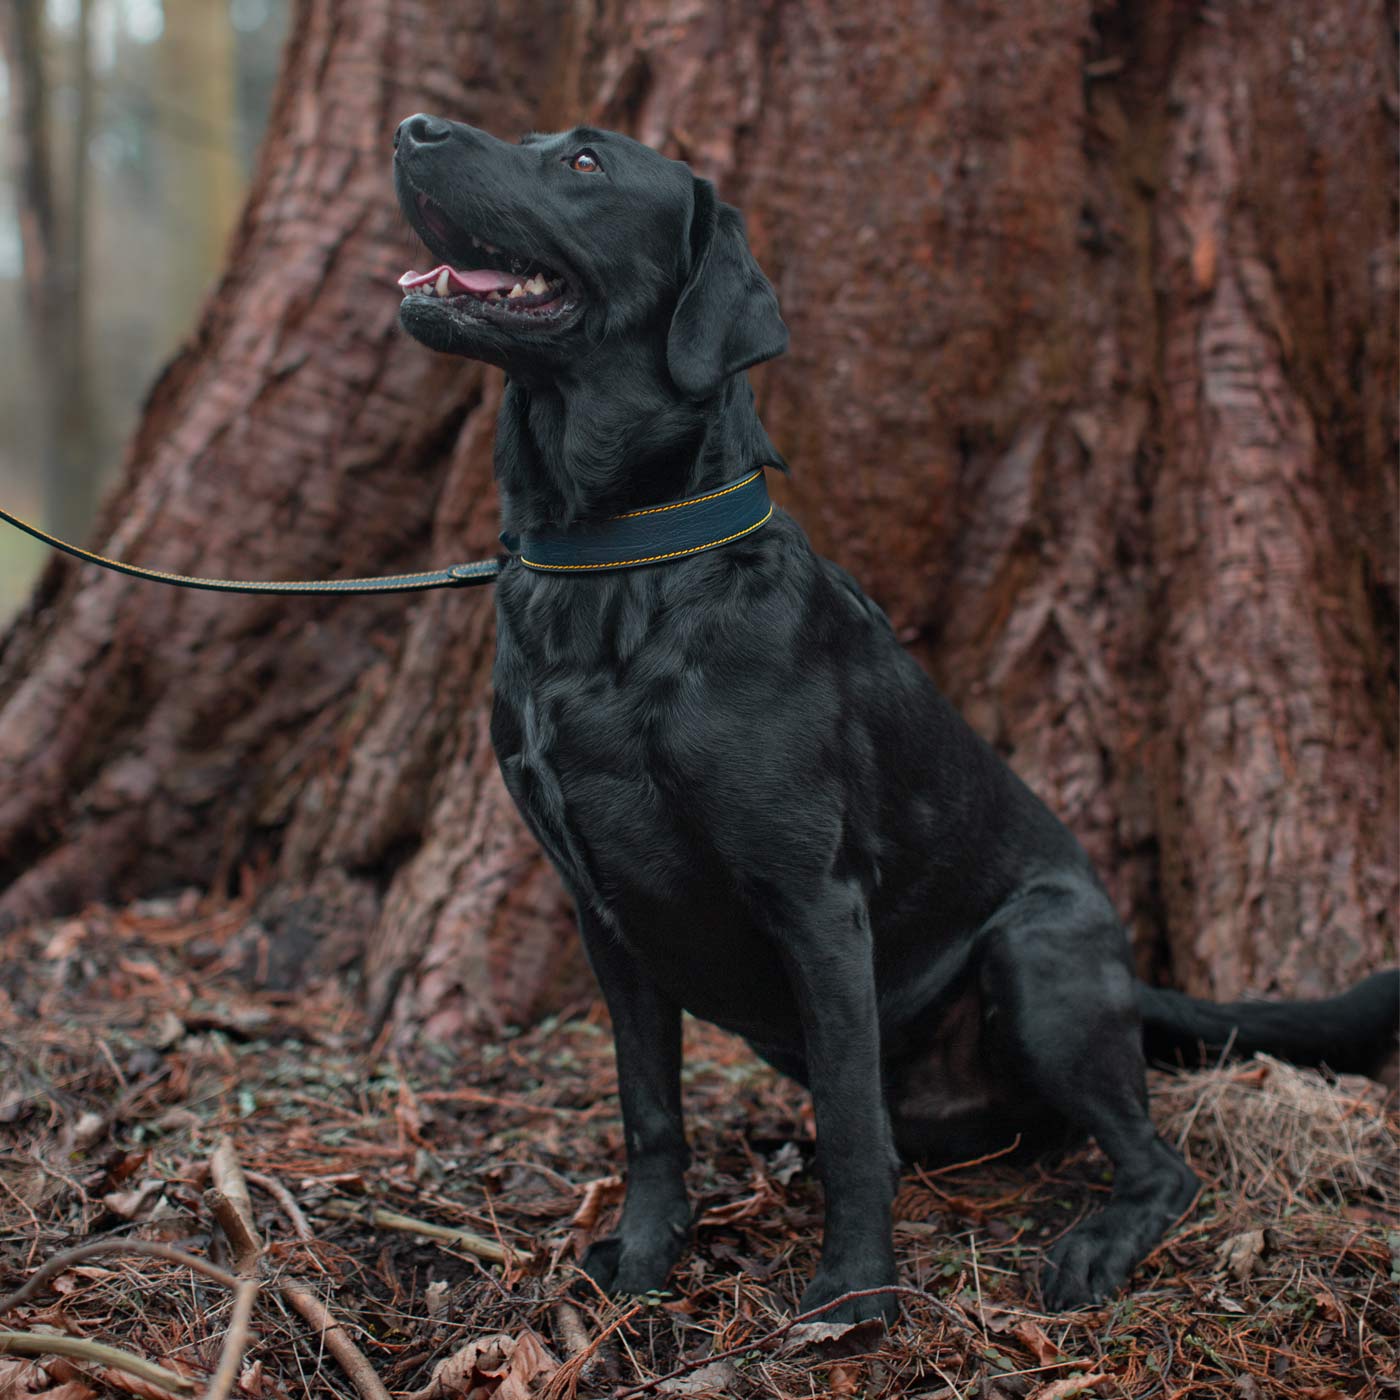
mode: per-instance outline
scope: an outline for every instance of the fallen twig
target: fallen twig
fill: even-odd
[[[333,1198],[318,1208],[327,1215],[356,1220],[382,1228],[398,1230],[456,1245],[487,1261],[501,1263],[525,1263],[532,1259],[531,1252],[512,1249],[488,1238],[460,1228],[439,1225],[378,1207],[362,1206],[343,1198]]]
[[[212,1185],[204,1194],[204,1200],[215,1215],[233,1251],[235,1267],[240,1277],[233,1312],[220,1354],[219,1362],[204,1400],[226,1400],[236,1379],[248,1343],[251,1314],[261,1288],[258,1272],[263,1246],[253,1220],[251,1198],[231,1140],[225,1135],[210,1156],[209,1167]]]
[[[261,1248],[258,1239],[232,1199],[219,1189],[212,1187],[204,1192],[203,1201],[220,1226],[231,1248],[236,1272],[241,1277],[251,1277],[255,1275]]]
[[[233,1309],[217,1368],[203,1400],[226,1400],[235,1384],[247,1345],[252,1312],[260,1290],[259,1281],[254,1277],[246,1277],[238,1282]]]
[[[122,1371],[182,1396],[192,1394],[195,1388],[193,1382],[173,1371],[128,1352],[85,1338],[77,1338],[56,1334],[0,1331],[0,1353],[31,1356],[52,1355],[78,1359]]]
[[[561,1367],[547,1383],[542,1393],[542,1400],[574,1400],[584,1368],[612,1334],[648,1305],[642,1303],[635,1306],[618,1317],[580,1351]]]
[[[365,1400],[392,1400],[366,1357],[325,1306],[309,1292],[291,1283],[281,1283],[279,1291],[284,1300],[315,1328],[321,1340]],[[211,1178],[215,1184],[205,1195],[216,1210],[227,1235],[226,1218],[235,1222],[234,1229],[245,1235],[244,1258],[250,1257],[254,1268],[263,1247],[253,1225],[246,1179],[229,1140],[225,1137],[210,1160]],[[291,1217],[294,1228],[298,1228],[297,1213]],[[240,1245],[231,1237],[236,1253]],[[303,1216],[300,1223],[310,1233]]]
[[[569,1302],[561,1301],[552,1306],[551,1313],[554,1322],[556,1337],[570,1358],[588,1348],[590,1340],[581,1314]]]
[[[389,1393],[374,1371],[371,1364],[343,1328],[339,1325],[321,1302],[308,1292],[292,1284],[283,1284],[280,1289],[281,1295],[319,1334],[326,1347],[359,1391],[364,1400],[391,1400]]]
[[[298,1239],[304,1243],[316,1244],[316,1237],[306,1217],[286,1186],[276,1178],[260,1173],[248,1171],[244,1173],[246,1180],[271,1195],[286,1217]],[[306,1254],[317,1271],[324,1275],[328,1270],[313,1250],[307,1250]]]
[[[285,1185],[274,1177],[255,1172],[244,1172],[246,1180],[271,1195],[280,1207],[298,1238],[305,1242],[313,1242],[315,1237],[306,1217]]]
[[[44,1371],[59,1386],[75,1383],[90,1393],[94,1382],[113,1390],[137,1397],[137,1400],[184,1400],[172,1392],[151,1383],[129,1375],[113,1367],[97,1366],[90,1363],[79,1365],[65,1358],[55,1357],[42,1362]]]
[[[209,1261],[186,1253],[164,1243],[122,1238],[90,1242],[54,1256],[36,1271],[26,1283],[13,1293],[0,1300],[0,1315],[33,1298],[50,1281],[78,1263],[103,1253],[122,1252],[161,1258],[199,1272],[230,1289],[238,1289],[239,1281],[236,1277]]]
[[[556,1336],[562,1349],[567,1353],[566,1363],[588,1352],[580,1369],[580,1379],[591,1380],[598,1371],[603,1371],[615,1379],[617,1370],[617,1358],[610,1339],[596,1346],[591,1343],[583,1317],[571,1303],[562,1300],[555,1303],[551,1311]]]
[[[240,1165],[235,1154],[231,1139],[226,1136],[221,1139],[210,1158],[211,1189],[205,1192],[205,1200],[216,1216],[234,1252],[235,1271],[241,1276],[248,1277],[255,1274],[263,1246],[254,1223],[251,1197]]]
[[[164,1259],[202,1274],[235,1292],[234,1308],[218,1367],[205,1400],[225,1400],[231,1391],[246,1344],[250,1317],[260,1287],[255,1277],[239,1278],[206,1260],[159,1242],[127,1239],[93,1241],[52,1257],[19,1289],[0,1301],[0,1315],[35,1297],[45,1285],[83,1260],[102,1254],[120,1252]],[[73,1357],[135,1375],[147,1383],[158,1385],[179,1395],[193,1392],[193,1383],[173,1372],[125,1352],[84,1339],[47,1334],[0,1332],[0,1352],[11,1351],[20,1354],[46,1354]],[[234,1209],[222,1192],[209,1192],[224,1201],[227,1212]]]

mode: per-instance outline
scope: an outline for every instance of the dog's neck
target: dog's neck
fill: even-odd
[[[758,418],[745,374],[729,379],[713,399],[700,403],[688,402],[671,389],[663,365],[638,363],[646,347],[630,346],[631,354],[612,346],[605,369],[584,366],[546,382],[509,378],[498,421],[495,464],[506,529],[518,534],[564,528],[702,492],[761,464],[782,465]]]

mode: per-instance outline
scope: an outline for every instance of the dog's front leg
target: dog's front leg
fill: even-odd
[[[803,1313],[842,1295],[897,1282],[892,1240],[892,1203],[899,1170],[882,1087],[872,939],[864,899],[851,890],[834,890],[817,907],[808,909],[795,938],[785,940],[788,966],[803,1024],[808,1078],[815,1111],[818,1162],[826,1193],[823,1249],[819,1269],[802,1296]],[[895,1296],[888,1294],[855,1299],[826,1311],[822,1321],[853,1322],[880,1315],[893,1320],[899,1311]]]
[[[680,1099],[681,1011],[643,972],[613,934],[592,915],[580,913],[580,929],[589,959],[603,992],[612,1018],[628,1171],[625,1202],[618,1231],[591,1246],[583,1262],[584,1269],[605,1290],[622,1293],[643,1293],[662,1288],[683,1247],[691,1218],[683,1176],[689,1160]]]

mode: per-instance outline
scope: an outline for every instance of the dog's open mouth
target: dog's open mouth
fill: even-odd
[[[483,314],[533,321],[553,321],[577,305],[566,276],[529,256],[508,251],[458,228],[432,201],[420,193],[415,200],[420,230],[433,252],[448,255],[449,260],[427,272],[406,271],[397,283],[405,295],[436,298],[467,314]]]

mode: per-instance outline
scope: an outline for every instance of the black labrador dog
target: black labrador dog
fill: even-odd
[[[626,1293],[662,1288],[690,1225],[679,1075],[682,1008],[744,1037],[762,1058],[811,1089],[826,1202],[822,1262],[800,1303],[844,1322],[896,1311],[895,1294],[843,1298],[896,1282],[890,1212],[900,1156],[952,1160],[1091,1133],[1114,1164],[1111,1198],[1049,1251],[1042,1284],[1047,1306],[1068,1309],[1109,1295],[1194,1200],[1198,1178],[1153,1128],[1146,1106],[1145,1058],[1262,1050],[1339,1070],[1367,1070],[1388,1051],[1400,1010],[1400,974],[1379,974],[1327,1002],[1217,1006],[1137,983],[1125,931],[1078,842],[939,694],[850,575],[813,552],[800,527],[782,511],[731,544],[644,567],[548,573],[508,560],[499,578],[492,738],[510,793],[574,896],[584,945],[613,1017],[629,1184],[618,1232],[592,1247],[584,1265],[601,1286]],[[749,250],[741,217],[686,166],[616,133],[584,128],[507,143],[469,126],[418,114],[398,127],[393,177],[402,210],[442,267],[403,279],[402,325],[427,347],[500,365],[508,375],[495,447],[496,470],[507,532],[563,531],[709,491],[762,464],[784,465],[757,416],[745,369],[784,352],[788,339],[773,290]]]

